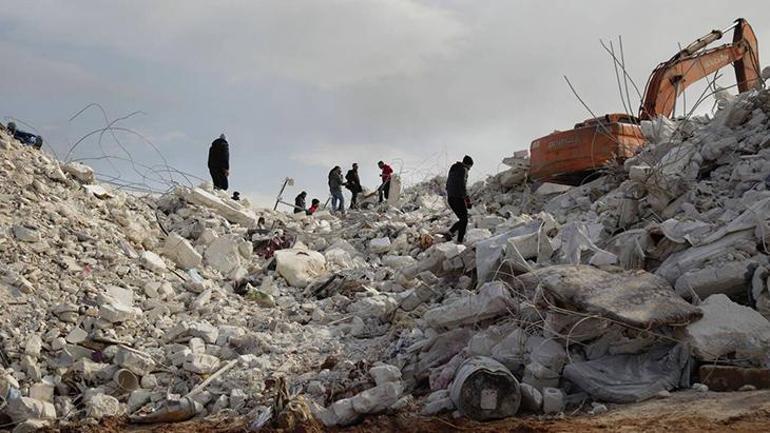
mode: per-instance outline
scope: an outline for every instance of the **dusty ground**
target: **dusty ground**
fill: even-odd
[[[381,433],[412,432],[441,433],[455,431],[469,431],[481,433],[555,433],[569,432],[596,433],[675,432],[679,433],[714,432],[758,433],[770,432],[770,391],[761,391],[737,393],[698,393],[689,391],[674,394],[671,398],[615,407],[604,415],[591,417],[586,415],[554,420],[541,420],[534,417],[514,418],[495,422],[479,423],[462,419],[456,420],[449,417],[434,417],[428,418],[400,415],[369,417],[359,425],[343,429],[325,429],[315,425],[306,425],[294,431],[300,433],[318,433],[326,431],[338,433]],[[214,421],[200,421],[149,427],[139,427],[127,425],[121,420],[109,420],[98,426],[85,426],[61,428],[62,433],[86,432],[125,433],[166,433],[238,433],[247,431],[245,420],[237,418],[225,418]],[[276,433],[281,430],[264,429],[265,433]]]

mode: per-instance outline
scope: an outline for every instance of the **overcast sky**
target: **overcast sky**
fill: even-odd
[[[629,72],[641,89],[654,66],[674,54],[680,42],[683,46],[714,28],[724,28],[739,16],[749,20],[759,37],[760,61],[770,55],[770,10],[767,1],[644,1],[316,0],[170,1],[0,0],[0,118],[14,117],[38,129],[61,158],[82,135],[105,125],[101,112],[89,110],[70,122],[70,118],[89,103],[101,103],[110,119],[142,111],[118,125],[143,135],[151,144],[127,131],[117,130],[114,135],[139,164],[151,166],[162,162],[155,145],[171,166],[209,180],[206,162],[209,143],[223,131],[231,144],[231,188],[266,206],[273,200],[285,176],[293,177],[297,184],[284,195],[291,200],[302,188],[323,201],[329,196],[325,178],[331,166],[359,162],[364,183],[371,188],[377,186],[377,160],[389,161],[410,182],[443,173],[451,163],[469,153],[477,162],[472,171],[473,180],[500,170],[500,159],[524,148],[535,138],[590,117],[561,78],[566,74],[595,113],[623,112],[611,61],[598,42],[622,36]],[[71,157],[126,156],[111,136],[100,143],[95,135],[79,144]],[[124,165],[103,161],[89,161],[101,174],[135,182],[139,177]],[[729,68],[719,83],[729,85],[734,78]]]

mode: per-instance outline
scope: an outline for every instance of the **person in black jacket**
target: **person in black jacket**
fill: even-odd
[[[307,195],[306,191],[302,191],[299,195],[296,196],[295,201],[295,207],[293,213],[297,214],[298,213],[306,212],[306,197]]]
[[[220,137],[213,141],[209,150],[208,162],[208,166],[215,189],[228,190],[229,164],[229,145],[223,133]]]
[[[37,149],[41,148],[43,144],[43,140],[41,136],[29,133],[24,131],[18,130],[14,122],[9,122],[6,127],[9,133],[16,139],[25,145],[31,146]]]
[[[466,232],[468,221],[468,210],[471,206],[470,200],[467,191],[467,180],[468,172],[473,164],[473,159],[466,155],[461,162],[458,161],[451,166],[447,177],[446,188],[448,204],[458,218],[458,221],[451,227],[447,236],[448,240],[451,240],[456,232],[458,233],[458,243],[462,243]]]
[[[342,192],[342,187],[344,186],[345,182],[342,175],[341,167],[335,166],[330,172],[328,176],[328,184],[330,189],[331,199],[331,209],[334,213],[337,211],[344,215],[345,211],[344,196]]]
[[[346,188],[350,190],[352,195],[350,209],[354,209],[357,208],[357,195],[362,192],[362,187],[360,182],[360,178],[358,172],[358,163],[353,163],[351,169],[347,172],[345,177],[346,183]]]

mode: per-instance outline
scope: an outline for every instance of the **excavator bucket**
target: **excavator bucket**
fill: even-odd
[[[640,128],[633,117],[623,114],[612,114],[599,118],[591,119],[576,125],[574,129],[566,131],[558,131],[533,141],[531,145],[530,175],[533,180],[547,181],[575,185],[581,184],[592,173],[601,168],[610,161],[627,158],[635,154],[645,141]]]

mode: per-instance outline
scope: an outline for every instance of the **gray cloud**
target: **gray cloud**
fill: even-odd
[[[40,127],[57,150],[65,148],[84,132],[99,124],[99,116],[92,112],[70,124],[68,117],[88,102],[99,101],[115,116],[142,109],[147,115],[131,119],[127,124],[152,140],[174,166],[207,179],[205,160],[208,143],[223,130],[230,136],[234,158],[232,185],[267,204],[285,176],[297,178],[297,188],[325,199],[328,167],[359,161],[365,183],[375,187],[377,159],[391,160],[410,181],[443,172],[448,164],[469,152],[477,160],[473,178],[497,171],[501,157],[528,146],[532,139],[590,117],[562,81],[566,73],[596,113],[622,111],[611,62],[597,41],[622,35],[630,71],[641,88],[654,65],[676,52],[677,42],[686,43],[743,15],[756,27],[762,49],[770,38],[770,14],[762,0],[727,3],[722,1],[642,2],[598,0],[589,3],[562,0],[505,2],[385,0],[183,2],[141,0],[116,2],[42,0],[5,6],[0,13],[0,54],[5,60],[0,67],[4,114],[23,117]],[[123,138],[134,156],[155,164],[159,159],[150,145],[129,136]],[[95,156],[103,151],[90,141],[79,150],[81,156]],[[118,145],[106,143],[107,152],[122,152]],[[728,84],[733,76],[728,70],[721,82]]]

